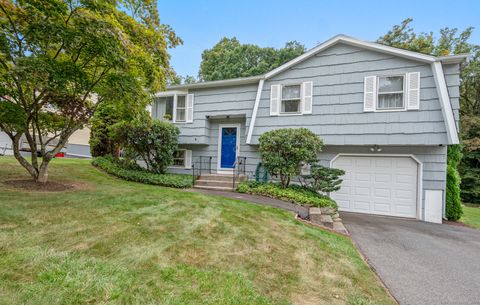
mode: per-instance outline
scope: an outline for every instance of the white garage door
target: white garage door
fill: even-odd
[[[417,164],[411,157],[385,157],[355,156],[339,156],[332,164],[333,167],[343,169],[347,173],[342,177],[343,181],[340,191],[332,193],[332,198],[338,203],[340,211],[345,211],[416,218],[417,212]]]

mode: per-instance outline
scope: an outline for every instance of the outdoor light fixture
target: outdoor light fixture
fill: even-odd
[[[376,144],[370,148],[371,152],[376,152],[374,151],[378,152],[381,152],[382,150],[382,148],[381,148],[377,145]]]

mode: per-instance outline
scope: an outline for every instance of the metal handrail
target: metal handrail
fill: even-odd
[[[195,185],[195,181],[201,176],[204,171],[207,171],[210,175],[212,171],[211,163],[213,157],[209,156],[199,156],[199,161],[197,162],[193,162],[192,165],[192,175],[193,185]]]
[[[240,157],[240,156],[236,158],[236,159],[233,166],[233,184],[232,189],[235,190],[235,184],[237,179],[240,174],[240,171],[244,172],[243,173],[244,176],[246,172],[245,167],[246,169],[246,157]]]

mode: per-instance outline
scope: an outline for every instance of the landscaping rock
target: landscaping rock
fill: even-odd
[[[321,224],[327,227],[332,228],[333,228],[333,223],[334,223],[331,216],[329,215],[321,215],[320,218]]]
[[[349,234],[347,230],[343,224],[342,222],[333,222],[332,226],[333,230],[334,230],[343,234],[349,235],[347,234]]]
[[[336,222],[342,222],[342,219],[338,217],[337,218],[333,218],[333,221]]]
[[[323,207],[321,208],[320,209],[322,214],[325,214],[332,215],[336,213],[336,210],[334,208],[328,207]]]
[[[321,216],[322,214],[320,208],[311,208],[310,207],[309,212],[310,221],[320,224],[321,222]]]
[[[337,213],[333,214],[332,217],[333,219],[338,218],[341,216]]]

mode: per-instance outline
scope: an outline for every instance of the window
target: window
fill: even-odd
[[[177,95],[177,99],[176,118],[176,122],[185,122],[186,120],[186,97],[183,95],[179,95],[178,97]]]
[[[173,118],[174,98],[173,96],[170,96],[166,97],[161,97],[155,98],[156,103],[155,104],[153,108],[154,109],[153,114],[154,118],[156,118],[162,120],[167,120],[171,121]]]
[[[173,166],[180,167],[185,167],[185,158],[186,150],[177,150],[174,152],[173,159]]]
[[[378,77],[378,90],[377,109],[381,110],[386,109],[404,109],[404,76],[389,76],[387,77]]]
[[[288,86],[283,86],[282,88],[281,105],[281,113],[300,113],[300,99],[301,101],[300,94],[301,86],[299,85],[290,85]]]

